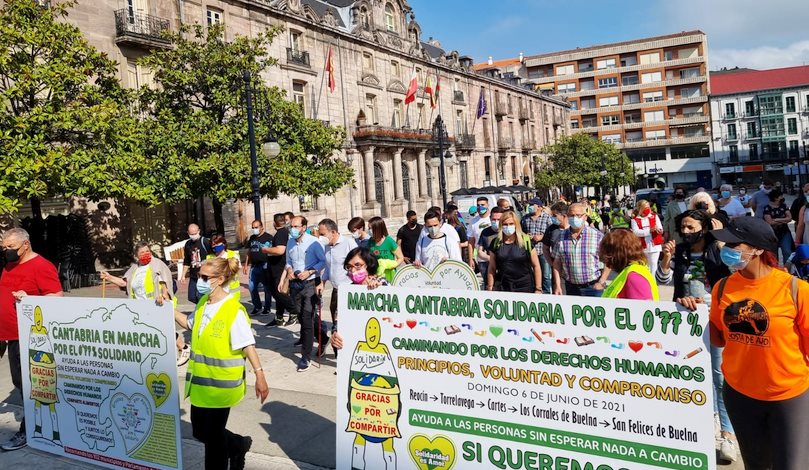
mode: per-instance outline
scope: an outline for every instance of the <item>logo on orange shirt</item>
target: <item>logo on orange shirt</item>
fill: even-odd
[[[765,307],[757,301],[752,299],[747,299],[733,303],[726,307],[723,320],[728,331],[728,339],[732,341],[739,342],[746,344],[766,347],[770,347],[770,339],[764,336],[769,326],[769,316]]]

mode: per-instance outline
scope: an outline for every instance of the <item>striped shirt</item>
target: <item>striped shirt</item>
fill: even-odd
[[[530,215],[525,216],[522,220],[523,224],[522,225],[523,231],[527,234],[532,237],[539,234],[544,234],[550,224],[551,216],[544,212],[541,212],[537,218],[535,219]]]
[[[585,226],[577,240],[573,238],[569,229],[560,231],[559,240],[552,250],[554,259],[560,259],[562,267],[561,277],[570,283],[580,285],[597,281],[601,274],[602,265],[598,256],[599,245],[603,237],[602,233],[595,229]]]

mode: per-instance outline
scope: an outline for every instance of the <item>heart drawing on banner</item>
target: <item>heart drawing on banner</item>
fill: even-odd
[[[148,399],[144,395],[137,393],[131,396],[128,396],[120,392],[113,395],[110,404],[110,409],[114,424],[123,438],[126,450],[129,455],[135,452],[143,443],[147,439],[151,432],[153,421],[153,410]]]
[[[407,326],[411,329],[415,328],[417,324],[417,321],[415,320],[407,320],[406,322]]]
[[[469,290],[479,290],[479,285],[475,273],[467,264],[452,260],[448,260],[439,264],[434,270],[430,271],[425,268],[419,268],[412,264],[399,269],[391,284],[392,286],[418,289],[431,288]]]
[[[644,345],[642,341],[629,341],[628,344],[629,348],[636,353],[642,349]]]
[[[456,457],[455,447],[452,441],[447,437],[440,435],[430,438],[422,434],[416,434],[411,437],[408,444],[408,452],[419,470],[450,470],[454,465]]]
[[[167,399],[171,391],[171,381],[169,375],[166,373],[154,374],[156,373],[148,373],[146,377],[146,386],[154,401],[156,407],[159,408]]]

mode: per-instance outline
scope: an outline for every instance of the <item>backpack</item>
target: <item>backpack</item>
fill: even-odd
[[[794,306],[797,312],[799,310],[797,297],[798,283],[798,278],[792,274],[791,278],[790,291]],[[729,276],[721,279],[718,284],[717,291],[717,296],[716,303],[722,298],[725,286]],[[714,301],[712,298],[712,302]]]
[[[527,235],[523,234],[523,248],[529,253],[532,251],[533,247],[531,240]],[[498,237],[492,241],[491,249],[494,253],[498,250],[502,243],[502,239]]]

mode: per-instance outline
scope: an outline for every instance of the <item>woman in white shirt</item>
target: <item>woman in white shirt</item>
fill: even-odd
[[[649,201],[643,199],[638,202],[635,215],[631,220],[631,228],[634,234],[639,237],[645,254],[647,259],[647,264],[651,272],[655,272],[660,254],[662,250],[663,238],[663,228],[659,216],[651,210]]]
[[[736,198],[732,197],[732,186],[729,184],[724,184],[720,186],[720,197],[718,200],[720,208],[727,214],[730,220],[746,215],[747,211],[742,203]]]

